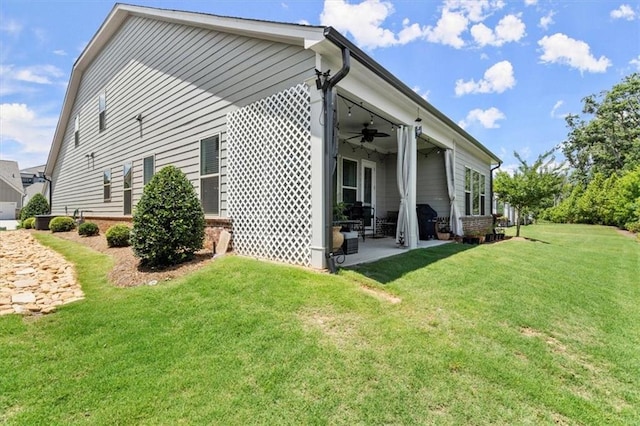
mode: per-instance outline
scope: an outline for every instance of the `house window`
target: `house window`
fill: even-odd
[[[465,215],[485,215],[486,189],[486,176],[474,170],[465,167]]]
[[[200,140],[200,193],[201,203],[205,214],[219,214],[219,188],[220,184],[219,163],[220,157],[219,153],[220,149],[219,135]]]
[[[103,92],[99,95],[99,130],[102,131],[106,129],[106,94],[107,93]]]
[[[355,204],[357,197],[357,175],[358,165],[357,161],[342,158],[342,180],[341,184],[342,194],[342,201],[347,204]]]
[[[107,170],[103,172],[103,198],[105,202],[110,201],[111,199],[111,170]]]
[[[77,115],[75,116],[74,127],[74,135],[75,145],[76,147],[79,146],[80,142],[79,125],[80,123],[79,122],[80,118],[79,115]]]
[[[154,156],[148,156],[143,159],[143,185],[145,185],[150,182],[154,174],[155,164]]]
[[[465,215],[469,216],[470,214],[471,216],[471,176],[472,172],[469,168],[465,168]]]
[[[480,174],[480,215],[485,215],[486,193],[486,180],[485,175]]]
[[[123,213],[126,215],[130,215],[132,210],[132,163],[125,163],[123,167],[123,181],[124,209]]]

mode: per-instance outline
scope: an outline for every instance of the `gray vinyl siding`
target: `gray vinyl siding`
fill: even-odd
[[[490,177],[490,170],[491,166],[488,162],[484,162],[479,158],[471,154],[470,151],[461,144],[458,144],[456,150],[456,162],[455,169],[456,173],[455,177],[456,181],[456,200],[458,203],[459,212],[463,217],[465,214],[465,168],[469,168],[477,171],[485,175],[485,211],[486,215],[490,215],[491,211],[491,202],[489,193]]]
[[[416,204],[428,204],[437,212],[438,216],[449,216],[450,212],[450,204],[446,179],[446,174],[444,160],[444,149],[441,153],[431,152],[426,158],[424,153],[418,153],[417,160]]]
[[[199,140],[211,136],[220,134],[220,216],[226,216],[227,204],[227,149],[226,114],[240,107],[295,85],[314,75],[315,54],[299,47],[138,17],[131,17],[122,26],[87,69],[82,77],[76,99],[65,100],[73,103],[73,108],[53,174],[55,185],[53,194],[54,214],[78,209],[91,210],[98,216],[123,216],[123,184],[122,167],[127,162],[133,163],[133,207],[141,197],[143,188],[143,158],[155,154],[155,172],[167,165],[173,165],[183,170],[199,194]],[[98,96],[106,91],[106,130],[98,132]],[[111,202],[103,202],[102,172],[108,169],[112,172]],[[74,117],[80,114],[80,145],[74,146]],[[142,114],[142,121],[135,120],[138,114]]]
[[[22,206],[22,200],[23,194],[7,183],[4,180],[0,179],[0,202],[16,202],[16,208],[20,209]]]

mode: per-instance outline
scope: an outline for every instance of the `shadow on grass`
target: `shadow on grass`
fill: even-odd
[[[355,271],[362,274],[383,284],[388,284],[408,273],[417,270],[441,260],[478,246],[466,244],[452,243],[429,248],[412,250],[404,253],[389,257],[373,262],[346,267],[343,269]]]
[[[184,262],[172,265],[160,266],[155,266],[143,265],[140,261],[137,265],[136,269],[140,272],[166,272],[178,270],[188,265],[196,265],[203,262],[210,261],[212,257],[211,251],[209,250],[207,251],[203,250],[194,254],[193,258]]]
[[[529,242],[539,243],[546,244],[552,244],[547,241],[537,239],[533,238],[525,237],[519,236],[521,237],[510,237],[507,239],[513,239],[518,240],[516,239],[525,240]]]

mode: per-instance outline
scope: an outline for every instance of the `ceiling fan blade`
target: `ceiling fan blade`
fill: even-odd
[[[389,137],[390,135],[386,133],[382,132],[376,132],[374,136],[377,137]]]

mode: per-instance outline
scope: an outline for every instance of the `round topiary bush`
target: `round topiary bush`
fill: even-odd
[[[53,218],[50,222],[49,229],[53,232],[67,232],[73,230],[75,227],[75,223],[73,218],[66,216],[61,216]]]
[[[22,227],[25,229],[31,229],[34,227],[35,223],[35,217],[30,217],[22,221]]]
[[[99,229],[97,225],[95,223],[91,222],[85,222],[81,224],[80,224],[78,228],[78,231],[79,235],[84,236],[95,236],[99,234]]]
[[[36,193],[22,209],[20,215],[20,219],[23,221],[28,218],[33,217],[37,215],[45,214],[49,213],[49,204],[44,196],[40,193]]]
[[[136,207],[133,217],[133,227],[131,241],[134,253],[141,258],[142,265],[151,266],[167,266],[177,264],[193,258],[195,252],[203,247],[204,237],[204,213],[193,186],[182,171],[173,166],[167,166],[158,172],[145,187],[143,194]]]
[[[109,247],[125,247],[130,245],[130,239],[131,229],[127,226],[122,224],[118,224],[112,226],[108,228],[105,234],[107,241]]]

